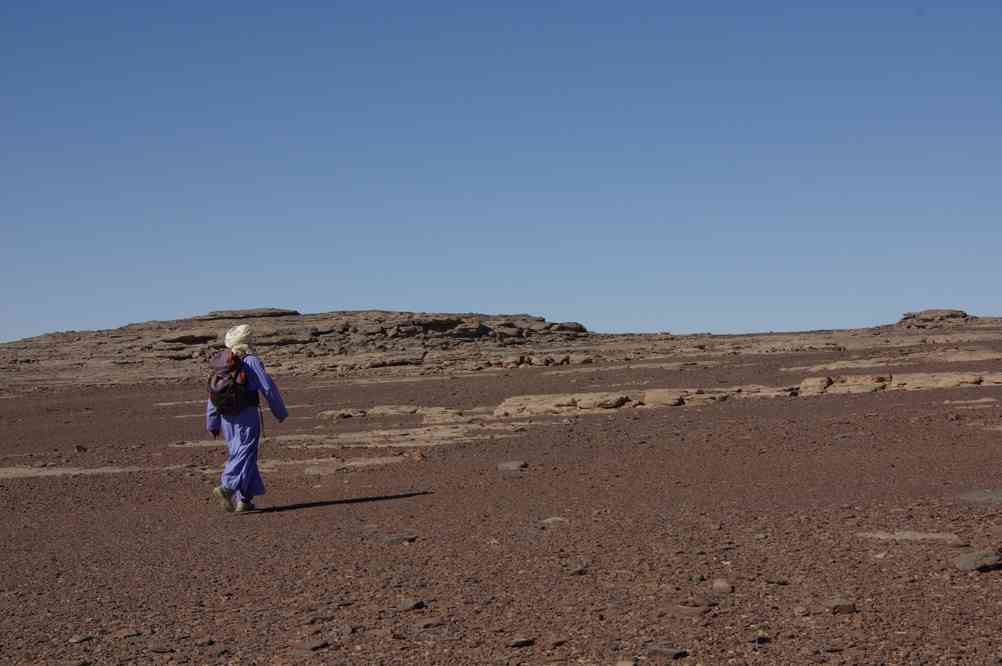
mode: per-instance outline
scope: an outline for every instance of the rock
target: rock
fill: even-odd
[[[510,397],[495,409],[494,415],[498,417],[542,415],[560,415],[573,414],[583,410],[592,411],[616,409],[630,402],[629,394],[600,392],[598,393],[563,394],[544,394]]]
[[[75,635],[69,638],[67,642],[74,645],[79,644],[93,640],[95,636],[89,635]]]
[[[676,616],[686,618],[699,617],[709,612],[710,607],[705,605],[695,605],[682,604],[674,606],[671,610],[671,613]]]
[[[973,551],[962,554],[954,558],[954,563],[957,568],[962,571],[976,572],[986,572],[1002,568],[1002,552],[998,549],[992,548]]]
[[[189,345],[193,345],[209,343],[217,341],[220,337],[220,333],[216,331],[204,330],[198,330],[194,331],[186,331],[160,338],[160,342],[168,344]]]
[[[255,308],[253,309],[243,309],[212,311],[207,314],[194,318],[198,320],[227,319],[266,318],[294,316],[300,316],[299,312],[295,310],[274,308]]]
[[[869,393],[881,391],[887,388],[891,378],[885,375],[849,375],[836,377],[832,383],[825,391],[826,394],[852,394]]]
[[[526,638],[515,638],[509,643],[509,647],[514,648],[524,648],[533,646],[536,642],[532,639]]]
[[[215,644],[215,640],[210,637],[202,637],[204,638],[197,639],[194,644],[199,647],[209,647]]]
[[[698,389],[685,395],[683,403],[687,406],[701,406],[726,401],[730,396],[732,392],[727,390],[711,390]]]
[[[841,596],[836,596],[824,603],[826,609],[832,614],[836,615],[849,614],[853,614],[858,612],[856,605],[852,602]]]
[[[421,620],[420,620],[415,624],[415,628],[421,631],[431,629],[443,627],[447,624],[442,618],[426,618]]]
[[[894,390],[919,390],[946,389],[980,385],[983,380],[981,374],[969,373],[901,373],[894,375],[890,388]]]
[[[84,453],[88,451],[87,447],[80,445],[75,445],[74,447],[74,451],[78,453]]]
[[[398,609],[402,611],[412,611],[426,608],[426,603],[422,600],[414,598],[403,598],[398,605]]]
[[[634,658],[627,658],[625,659],[620,659],[615,662],[615,666],[637,666],[639,662]]]
[[[682,659],[688,656],[688,650],[664,643],[656,643],[647,647],[645,651],[646,656],[650,658],[666,658],[672,660]]]
[[[569,522],[566,518],[555,516],[544,519],[540,523],[541,529],[553,529],[565,525]]]
[[[516,338],[521,337],[523,333],[522,329],[508,325],[502,325],[493,328],[493,332],[497,337],[502,339],[507,338]]]
[[[382,354],[371,359],[365,367],[372,369],[407,366],[419,366],[423,364],[427,354],[423,351],[419,352],[411,353]]]
[[[557,332],[587,333],[587,328],[583,325],[577,322],[562,322],[549,325],[549,330]]]
[[[641,400],[645,406],[657,407],[680,406],[684,404],[684,396],[688,394],[688,391],[683,389],[652,389],[643,392]]]
[[[712,583],[711,587],[713,592],[720,594],[729,594],[733,593],[734,589],[733,585],[726,579],[720,578],[716,578]]]
[[[807,397],[823,394],[833,382],[832,378],[827,377],[820,377],[806,378],[800,383],[798,392],[800,396]]]
[[[142,632],[132,628],[122,628],[110,634],[110,638],[121,640],[142,636]]]
[[[805,617],[810,615],[810,611],[807,607],[803,606],[795,606],[792,610],[794,616],[799,617]]]
[[[510,461],[498,463],[497,468],[499,472],[521,472],[529,467],[528,463],[524,461],[519,461]]]
[[[398,534],[393,534],[385,535],[380,538],[381,543],[388,545],[398,545],[414,543],[418,539],[417,535],[410,533],[400,533]]]
[[[330,642],[322,639],[317,639],[315,640],[306,640],[294,642],[291,646],[294,650],[305,653],[311,653],[321,651],[331,646]]]
[[[630,396],[623,394],[609,393],[599,394],[579,394],[576,398],[577,408],[583,410],[606,409],[616,409],[630,402]]]
[[[594,357],[588,354],[571,354],[569,358],[569,363],[573,365],[592,365],[595,361]]]
[[[367,410],[367,415],[371,417],[378,417],[401,416],[412,415],[417,414],[420,408],[413,405],[380,405]]]
[[[331,421],[342,420],[352,418],[363,418],[367,416],[366,410],[351,408],[343,408],[345,409],[329,410],[318,413],[317,418],[323,421]]]

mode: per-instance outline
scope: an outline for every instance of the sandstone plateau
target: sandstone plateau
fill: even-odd
[[[738,335],[598,334],[575,322],[551,322],[537,316],[360,311],[313,314],[266,308],[134,324],[108,331],[65,331],[0,345],[0,624],[0,663],[21,664],[932,664],[1002,664],[998,604],[1002,594],[1002,319],[946,309],[906,313],[897,323],[862,329]],[[223,515],[209,497],[226,451],[203,431],[205,361],[236,322],[254,326],[255,345],[284,392],[292,416],[280,426],[267,416],[261,462],[269,490],[253,515]]]

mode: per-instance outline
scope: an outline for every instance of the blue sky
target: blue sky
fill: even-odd
[[[580,321],[597,330],[747,331],[859,326],[891,321],[907,309],[956,306],[981,314],[1002,314],[1002,4],[849,3],[837,9],[770,2],[639,2],[466,3],[341,2],[285,9],[262,3],[40,3],[0,6],[0,340],[57,330],[99,328],[233,307],[276,306],[311,311],[370,308],[533,313]]]

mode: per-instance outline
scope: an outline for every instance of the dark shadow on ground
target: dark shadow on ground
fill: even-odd
[[[310,502],[263,508],[252,512],[258,514],[275,513],[352,504],[404,499],[434,494],[432,491],[418,491],[393,495],[351,498],[336,500]]]

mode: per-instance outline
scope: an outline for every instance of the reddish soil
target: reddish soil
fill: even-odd
[[[225,515],[209,497],[225,449],[177,445],[204,440],[200,382],[170,386],[62,389],[0,398],[1,466],[54,474],[0,481],[0,664],[610,664],[919,664],[1002,664],[1002,571],[963,572],[954,560],[971,549],[996,548],[1002,541],[1002,446],[1002,387],[729,401],[702,407],[615,410],[606,415],[536,417],[510,436],[421,448],[298,449],[266,440],[262,460],[290,462],[264,473],[269,489],[256,514]],[[326,422],[315,417],[323,409],[399,404],[475,409],[518,395],[637,385],[702,387],[799,382],[779,368],[841,358],[836,353],[735,358],[719,369],[619,370],[553,375],[543,368],[376,384],[279,377],[293,416],[282,426],[267,420],[267,437],[416,427],[417,416]],[[292,460],[353,460],[398,455],[400,463],[312,472]],[[1002,361],[907,367],[908,372],[980,370],[1002,373]],[[891,541],[871,533],[956,534],[956,539]],[[62,473],[67,469],[141,468],[97,474]],[[499,472],[498,463],[527,462],[521,472]]]

